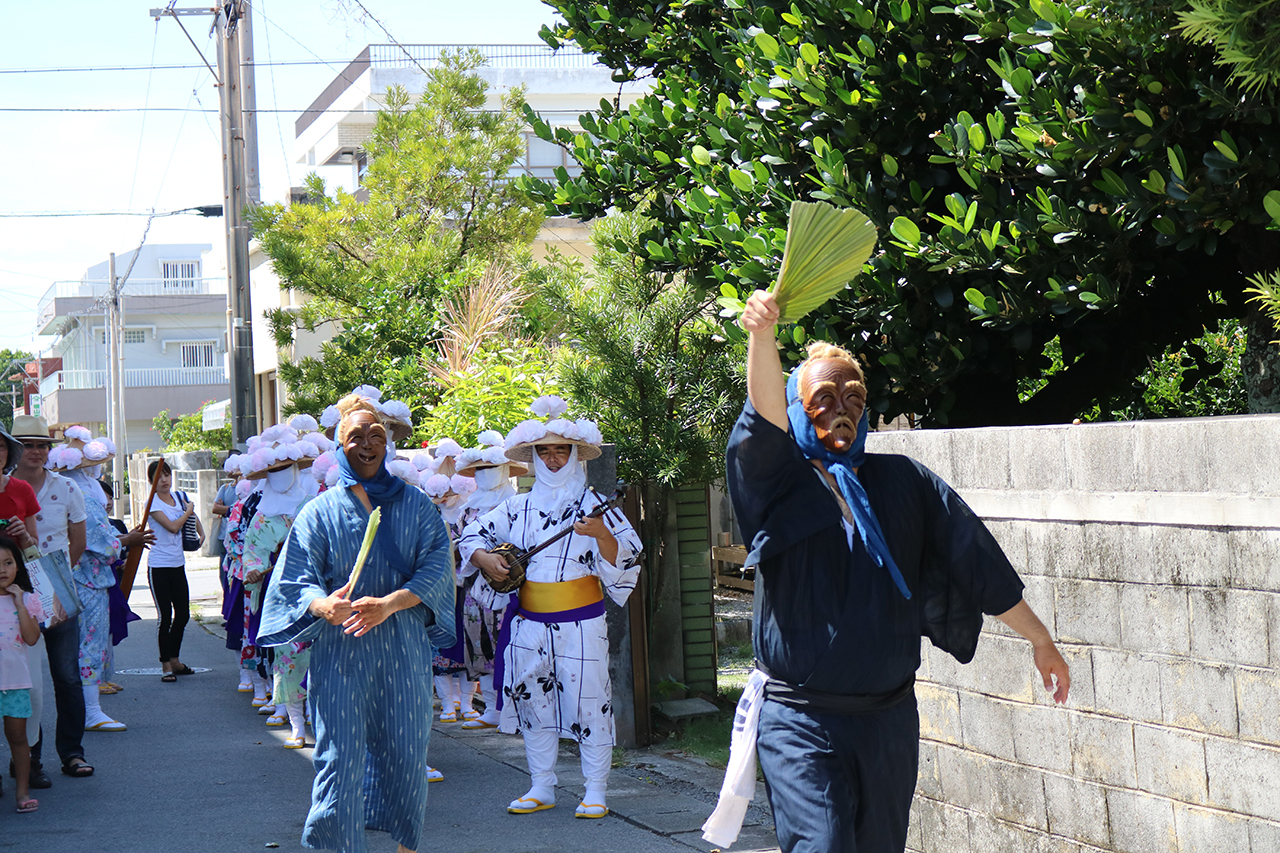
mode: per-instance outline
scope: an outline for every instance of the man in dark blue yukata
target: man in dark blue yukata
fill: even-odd
[[[851,354],[830,344],[812,344],[808,358],[787,378],[783,373],[775,337],[779,311],[773,295],[759,290],[749,298],[741,323],[749,333],[748,398],[726,450],[728,488],[756,576],[754,647],[757,663],[735,723],[735,741],[747,740],[756,722],[756,746],[783,852],[902,853],[917,774],[919,721],[913,688],[922,635],[966,664],[974,655],[984,614],[992,614],[1033,644],[1035,666],[1058,704],[1067,701],[1069,669],[1044,626],[1022,598],[1023,584],[988,530],[950,487],[916,461],[902,456],[863,454],[867,424],[863,371]],[[705,829],[722,821],[720,807]]]

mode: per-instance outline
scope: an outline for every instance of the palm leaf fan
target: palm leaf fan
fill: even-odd
[[[873,251],[877,238],[877,229],[862,212],[851,208],[837,208],[827,203],[794,201],[791,206],[782,266],[773,293],[780,308],[780,323],[793,323],[828,301],[855,278]]]

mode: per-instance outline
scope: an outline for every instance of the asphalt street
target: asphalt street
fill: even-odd
[[[130,727],[123,733],[85,732],[86,758],[97,768],[94,777],[74,780],[59,773],[51,742],[55,718],[51,686],[45,673],[46,766],[54,782],[52,789],[31,792],[41,801],[38,813],[18,816],[12,808],[13,784],[6,776],[0,810],[0,848],[42,853],[149,853],[163,851],[301,851],[300,832],[310,803],[311,749],[287,750],[282,746],[287,729],[268,729],[245,694],[238,693],[234,653],[226,649],[219,630],[217,572],[189,569],[194,614],[185,636],[182,660],[202,672],[162,684],[156,656],[154,610],[141,573],[130,604],[144,619],[131,625],[129,638],[116,648],[117,680],[126,691],[102,698],[103,709]],[[573,813],[582,793],[582,778],[570,744],[562,742],[556,808],[529,815],[507,815],[505,805],[529,786],[521,739],[492,731],[466,732],[457,724],[434,723],[430,761],[446,778],[431,785],[422,850],[473,851],[711,851],[698,829],[712,809],[721,774],[702,763],[655,749],[631,751],[610,776],[610,815],[600,821],[576,820]],[[777,850],[765,809],[754,809],[733,852]],[[370,853],[394,852],[396,845],[385,833],[368,832]]]

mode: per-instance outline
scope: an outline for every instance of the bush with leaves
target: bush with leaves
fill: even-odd
[[[231,425],[208,431],[203,430],[203,410],[214,402],[206,400],[195,413],[173,417],[168,409],[161,410],[152,421],[152,428],[160,435],[163,451],[223,450],[229,451],[234,448]]]
[[[481,351],[461,372],[455,373],[439,401],[419,424],[416,432],[431,442],[444,437],[453,438],[465,447],[475,446],[479,432],[490,429],[506,434],[518,423],[531,417],[529,406],[537,397],[556,392],[549,354],[536,344]]]
[[[478,52],[443,54],[440,65],[429,70],[423,97],[411,106],[408,92],[393,86],[364,146],[370,158],[359,197],[340,190],[332,195],[314,173],[306,179],[309,204],[262,206],[254,215],[254,229],[284,289],[298,291],[308,298],[299,309],[269,311],[268,315],[276,345],[282,350],[279,372],[289,394],[288,410],[315,414],[360,383],[381,386],[385,396],[406,401],[417,418],[438,398],[439,386],[422,380],[421,357],[435,355],[433,343],[442,330],[439,308],[451,294],[479,280],[495,260],[505,260],[520,272],[529,266],[528,249],[542,221],[542,213],[505,178],[524,150],[521,89],[507,91],[499,111],[484,110],[488,85],[475,71],[485,61]],[[336,335],[321,345],[318,357],[288,358],[299,333],[336,328]]]
[[[1065,4],[1051,0],[858,0],[835,4],[822,0],[599,4],[591,0],[550,0],[565,20],[541,33],[550,45],[575,42],[625,80],[653,76],[654,90],[633,105],[583,117],[579,135],[530,118],[540,136],[564,145],[584,165],[581,175],[522,182],[553,211],[585,217],[647,205],[652,224],[626,245],[655,270],[684,271],[692,285],[739,298],[772,282],[779,268],[790,201],[817,198],[864,210],[881,229],[880,248],[855,286],[792,332],[791,359],[809,334],[839,340],[868,357],[870,406],[884,420],[908,412],[933,425],[1061,422],[1099,402],[1125,395],[1152,357],[1195,338],[1225,314],[1245,318],[1251,347],[1267,333],[1244,301],[1248,275],[1280,267],[1280,242],[1264,200],[1280,178],[1280,129],[1273,92],[1239,92],[1210,49],[1172,34],[1178,4],[1135,2]],[[1069,363],[1026,400],[1017,391],[1050,367],[1043,347],[1057,338]],[[1280,408],[1280,382],[1269,392],[1255,382],[1255,409]],[[1250,382],[1267,372],[1264,355],[1248,360]]]

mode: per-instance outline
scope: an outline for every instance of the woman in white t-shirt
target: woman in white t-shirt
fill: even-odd
[[[170,466],[162,460],[154,460],[148,467],[148,479],[154,481],[157,467],[161,469],[150,516],[153,523],[156,540],[150,547],[148,561],[149,584],[158,614],[158,634],[159,658],[164,672],[161,681],[176,682],[176,676],[193,674],[194,670],[179,660],[180,649],[190,610],[189,588],[185,572],[185,555],[182,545],[182,528],[194,512],[194,504],[180,499],[171,489],[172,477]],[[204,532],[196,515],[197,528],[202,542]]]

